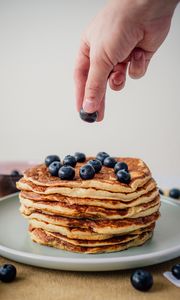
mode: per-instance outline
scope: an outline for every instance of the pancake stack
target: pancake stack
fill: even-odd
[[[134,158],[116,158],[117,161],[122,161],[127,164],[131,178],[130,183],[126,184],[118,181],[112,168],[103,166],[100,172],[96,174],[93,179],[85,180],[81,179],[79,172],[80,167],[84,165],[88,160],[94,158],[86,158],[86,162],[76,164],[75,170],[76,174],[74,180],[63,180],[50,174],[46,165],[42,164],[29,169],[24,174],[16,186],[21,190],[19,196],[21,204],[20,211],[23,216],[28,219],[29,225],[29,231],[32,241],[48,246],[50,246],[69,251],[84,253],[98,253],[119,251],[143,244],[152,237],[155,223],[159,216],[160,199],[158,189],[149,169],[142,160]]]

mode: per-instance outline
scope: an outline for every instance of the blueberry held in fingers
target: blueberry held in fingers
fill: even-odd
[[[84,121],[90,123],[92,123],[96,121],[98,116],[98,112],[88,113],[83,110],[83,109],[81,109],[79,115],[80,113],[80,118]]]
[[[131,179],[131,177],[129,173],[130,172],[128,172],[124,170],[121,170],[116,173],[117,179],[118,181],[122,183],[129,184]]]
[[[135,289],[142,291],[147,291],[152,287],[153,283],[153,278],[151,273],[145,270],[141,269],[134,271],[131,276],[131,283]]]
[[[15,279],[16,275],[16,270],[15,266],[14,266],[11,264],[4,264],[4,265],[0,267],[0,280],[3,282],[7,283],[11,282]]]

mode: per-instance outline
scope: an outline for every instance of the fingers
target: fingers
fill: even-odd
[[[102,60],[92,59],[91,64],[90,62],[90,67],[86,84],[83,104],[83,108],[86,112],[91,113],[95,111],[101,111],[100,107],[104,96],[106,92],[107,80],[112,67],[108,65],[104,62]]]
[[[89,69],[90,64],[89,57],[89,47],[83,42],[82,42],[76,61],[76,63],[74,73],[75,88],[76,102],[76,107],[78,112],[79,112],[82,106],[84,95],[85,87]]]
[[[145,72],[145,54],[143,50],[137,48],[135,49],[134,49],[131,55],[130,63],[129,68],[129,76],[134,79],[137,79],[143,76]]]
[[[126,79],[127,63],[119,63],[114,67],[112,72],[111,73],[109,77],[109,85],[112,90],[118,91],[122,89],[124,87]]]
[[[97,122],[98,122],[102,121],[104,117],[105,105],[105,96],[104,96],[100,104],[100,107],[98,111],[98,115]]]

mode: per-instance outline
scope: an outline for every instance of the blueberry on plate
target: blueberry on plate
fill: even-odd
[[[172,198],[176,199],[180,198],[180,190],[176,188],[174,188],[169,191],[169,196]]]
[[[87,164],[83,166],[82,166],[79,171],[80,176],[81,178],[86,180],[91,179],[93,178],[95,174],[95,169],[91,166],[93,165]]]
[[[47,167],[54,161],[60,161],[60,160],[59,156],[55,155],[50,155],[46,157],[45,160],[45,164]]]
[[[114,167],[114,172],[116,173],[120,170],[124,170],[128,172],[128,165],[124,162],[117,162]]]
[[[115,164],[116,164],[116,160],[112,157],[109,156],[105,158],[103,162],[103,165],[110,168],[114,168]]]
[[[159,193],[160,195],[164,195],[164,194],[163,190],[159,188]]]
[[[103,164],[103,162],[106,157],[110,157],[108,156],[110,155],[105,152],[100,152],[96,155],[96,159],[100,160]]]
[[[142,269],[137,269],[139,270],[135,270],[131,275],[131,279],[130,277],[131,283],[135,289],[142,291],[147,291],[152,287],[153,283],[153,278],[151,273]]]
[[[69,165],[70,166],[75,167],[76,163],[77,162],[75,157],[71,155],[67,155],[67,157],[66,155],[63,161],[64,166],[65,165]]]
[[[55,161],[51,163],[48,168],[49,173],[53,176],[58,176],[58,172],[61,167],[62,167],[62,165],[60,161]]]
[[[82,109],[81,109],[79,114],[81,119],[86,122],[91,123],[95,122],[97,120],[98,114],[97,112],[89,113],[86,112]]]
[[[92,166],[94,168],[95,172],[96,173],[100,172],[101,168],[102,168],[102,164],[100,160],[94,159],[95,160],[90,160],[86,163]]]
[[[76,162],[85,162],[86,158],[85,154],[80,152],[76,152],[74,155],[74,156],[76,160]]]
[[[68,165],[64,165],[66,166],[62,166],[59,170],[58,175],[60,178],[60,179],[65,180],[73,180],[73,179],[75,176],[75,171],[73,167]]]
[[[124,170],[121,170],[116,173],[117,179],[119,181],[122,183],[129,184],[131,179],[131,177],[129,173],[130,172],[128,172]]]
[[[176,279],[180,280],[180,264],[177,264],[173,266],[171,270],[171,271],[173,275]]]
[[[15,279],[16,275],[16,270],[15,266],[14,266],[11,264],[4,264],[4,265],[0,267],[0,280],[3,282],[7,283],[11,282]]]

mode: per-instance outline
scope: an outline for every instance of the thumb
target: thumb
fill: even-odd
[[[92,113],[101,109],[100,105],[101,107],[102,100],[106,92],[106,89],[108,77],[111,71],[112,67],[101,60],[93,60],[90,64],[90,66],[88,76],[86,83],[84,96],[83,107],[84,111],[88,113]]]

